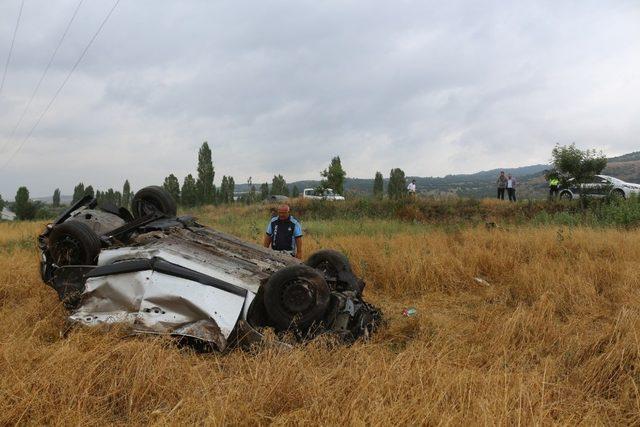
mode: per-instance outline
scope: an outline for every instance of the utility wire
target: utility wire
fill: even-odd
[[[22,0],[19,11],[10,46],[10,48],[5,65],[3,74],[2,79],[0,83],[0,95],[1,95],[5,82],[7,72],[13,50],[16,37],[20,22],[24,4],[25,0]]]
[[[92,44],[95,40],[118,5],[121,0],[116,0],[114,4],[105,17],[96,31],[93,35],[77,60],[57,90],[54,95],[30,130],[15,151],[9,156],[4,164],[0,166],[0,170],[4,169],[21,149],[33,133],[54,102],[57,97],[64,87],[73,73],[84,57]]]
[[[0,153],[2,153],[8,141],[12,139],[16,131],[21,124],[27,112],[50,68],[56,56],[58,51],[64,40],[84,0],[80,0],[77,5],[65,29],[46,66],[31,96],[23,110],[19,119],[13,128],[9,136],[5,141],[0,148]]]

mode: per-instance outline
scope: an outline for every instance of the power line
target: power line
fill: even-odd
[[[34,124],[15,151],[13,153],[0,168],[0,170],[4,169],[22,148],[26,142],[31,136],[39,124],[50,108],[53,103],[68,81],[71,76],[86,54],[88,50],[99,34],[120,2],[120,0],[116,0],[114,4],[105,17],[96,31],[93,35],[77,60],[45,108],[42,112],[38,119]]]
[[[19,11],[10,46],[9,54],[8,54],[1,82],[0,83],[0,95],[3,89],[8,68],[12,54],[16,37],[20,22],[24,4],[25,0],[22,0]]]
[[[8,141],[12,139],[16,131],[21,124],[44,79],[48,72],[56,56],[58,51],[64,40],[84,0],[80,0],[77,5],[65,29],[46,66],[39,80],[19,119],[13,128],[9,136],[2,145],[0,149],[0,153],[2,153]]]

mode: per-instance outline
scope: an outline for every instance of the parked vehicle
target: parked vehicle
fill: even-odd
[[[334,193],[333,189],[325,189],[321,192],[315,189],[311,188],[307,188],[303,190],[303,198],[308,199],[324,200],[339,201],[344,201],[345,199],[344,197],[338,194]]]
[[[131,211],[111,206],[98,207],[95,197],[86,196],[68,209],[39,236],[42,280],[54,289],[70,311],[69,320],[82,325],[127,324],[134,332],[172,335],[187,338],[221,351],[232,345],[251,342],[261,338],[260,328],[270,327],[279,332],[291,331],[300,339],[308,339],[322,333],[332,333],[347,343],[373,332],[381,321],[381,313],[362,299],[364,282],[354,275],[346,256],[332,250],[322,250],[315,253],[304,263],[291,256],[250,243],[200,224],[190,216],[176,217],[176,204],[164,189],[154,186],[141,189],[133,198]]]
[[[0,220],[4,220],[11,221],[15,220],[16,215],[12,212],[6,208],[0,210]]]
[[[609,195],[617,196],[623,198],[627,198],[633,194],[640,194],[640,184],[629,183],[616,178],[604,175],[596,175],[591,182],[581,184],[577,184],[573,179],[569,180],[567,185],[561,188],[559,194],[560,199],[569,200],[582,195],[586,195],[594,197],[603,197]]]

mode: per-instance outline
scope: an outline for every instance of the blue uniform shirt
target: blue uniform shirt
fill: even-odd
[[[301,225],[298,220],[291,216],[284,220],[279,220],[281,219],[277,216],[272,218],[267,226],[266,231],[267,235],[271,236],[272,240],[271,247],[275,250],[279,250],[288,251],[295,255],[297,250],[296,246],[295,239],[303,236]]]

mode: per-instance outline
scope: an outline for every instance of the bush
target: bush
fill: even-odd
[[[640,225],[640,198],[633,196],[627,200],[614,198],[607,198],[602,200],[602,202],[592,207],[593,213],[598,224],[603,225],[612,225],[633,226]]]
[[[628,200],[614,198],[587,198],[568,202],[562,201],[530,200],[519,203],[508,204],[486,199],[485,200],[458,198],[434,198],[398,199],[357,198],[341,202],[317,200],[303,200],[293,205],[296,215],[307,220],[328,220],[337,219],[356,220],[366,218],[396,220],[411,222],[447,224],[494,222],[514,224],[531,223],[542,225],[553,224],[571,226],[579,225],[620,226],[626,227],[640,225],[640,198],[634,196]]]

